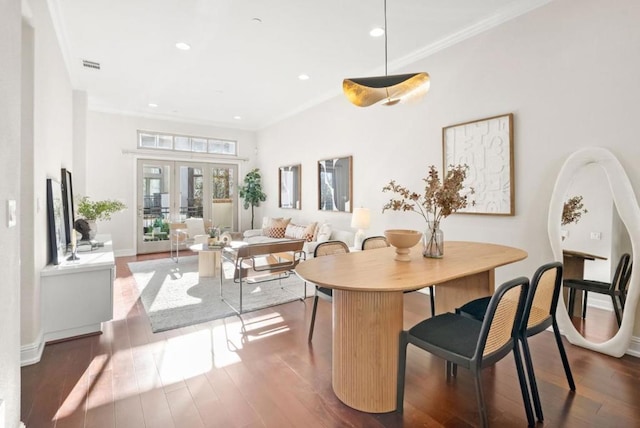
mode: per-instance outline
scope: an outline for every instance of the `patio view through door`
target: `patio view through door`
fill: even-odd
[[[169,222],[180,222],[192,217],[201,218],[224,231],[237,230],[238,214],[237,192],[235,188],[237,181],[237,165],[139,159],[137,164],[138,208],[137,235],[137,254],[170,251],[169,232]]]

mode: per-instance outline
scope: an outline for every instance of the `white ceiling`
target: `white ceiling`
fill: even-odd
[[[48,0],[74,89],[87,91],[90,109],[205,123],[225,127],[255,130],[262,128],[340,93],[343,78],[384,75],[384,37],[372,38],[368,31],[384,24],[384,0]],[[387,0],[389,74],[440,49],[492,27],[550,1],[541,0]],[[83,67],[82,59],[101,63],[100,71]],[[188,52],[175,49],[176,42],[186,42],[192,47]],[[300,81],[297,76],[303,73],[309,75],[310,80]],[[148,107],[153,102],[159,107]]]

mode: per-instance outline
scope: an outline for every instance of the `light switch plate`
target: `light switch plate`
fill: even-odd
[[[16,226],[17,222],[16,211],[16,200],[8,200],[7,203],[7,226],[10,228]]]

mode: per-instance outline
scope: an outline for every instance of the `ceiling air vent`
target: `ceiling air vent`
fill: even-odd
[[[83,65],[84,67],[93,69],[100,70],[100,63],[87,60],[82,60]]]

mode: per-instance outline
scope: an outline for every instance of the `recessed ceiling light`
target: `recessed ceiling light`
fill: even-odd
[[[182,50],[187,50],[191,49],[191,46],[188,44],[183,42],[179,42],[175,44],[176,48]]]
[[[241,120],[242,118],[243,117],[237,115],[232,118],[235,120]]]
[[[373,37],[379,37],[383,35],[384,35],[384,29],[380,27],[378,27],[373,29],[372,29],[369,34]]]
[[[154,108],[158,107],[158,104],[154,103],[149,103],[148,106]]]
[[[299,80],[309,80],[310,77],[306,74],[301,74],[298,76]]]
[[[255,17],[250,20],[254,23],[262,23],[262,19]]]

